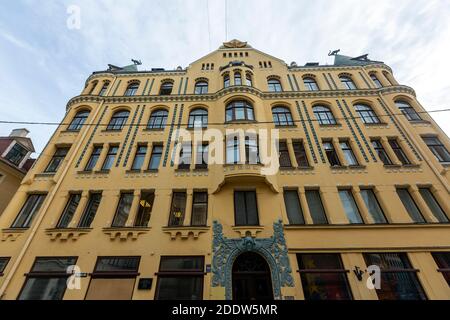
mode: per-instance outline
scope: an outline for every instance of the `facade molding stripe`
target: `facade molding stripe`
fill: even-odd
[[[307,109],[306,103],[302,100],[302,103],[306,117],[313,135],[314,140],[320,156],[322,163],[326,164],[326,159],[325,159],[323,151],[316,132],[312,121]]]
[[[181,93],[183,82],[184,78],[182,77],[181,77],[178,89],[178,95],[182,94]]]
[[[326,74],[324,73],[322,74],[324,78],[325,79],[329,89],[332,90],[333,90],[333,87],[332,87],[330,82]]]
[[[101,123],[108,108],[106,105],[101,115],[99,120],[96,124],[85,146],[84,147],[82,152],[79,158],[75,167],[78,168],[94,136],[98,128],[100,123]]]
[[[184,96],[187,92],[188,83],[189,77],[186,77],[185,81],[184,94]]]
[[[146,95],[145,94],[149,81],[149,79],[147,79],[143,90],[142,93],[142,95]]]
[[[176,156],[176,151],[178,143],[179,133],[180,133],[179,130],[181,126],[182,116],[183,116],[184,104],[181,104],[180,109],[177,126],[177,129],[175,139],[174,147],[172,151],[171,163],[170,166],[173,167],[174,167],[174,160]],[[191,148],[191,155],[193,154]]]
[[[397,129],[400,134],[405,141],[408,145],[415,155],[418,161],[423,161],[422,157],[421,156],[411,142],[407,137],[403,130],[402,130],[392,114],[385,104],[382,99],[379,98],[377,99],[387,115],[389,115],[389,117],[391,121]]]
[[[172,116],[172,120],[170,124],[170,127],[167,141],[166,146],[165,152],[164,156],[163,167],[166,167],[172,139],[174,124],[175,126],[176,113],[177,115],[178,104],[175,104],[174,109],[173,115]]]
[[[154,84],[155,79],[153,78],[150,84],[149,88],[147,92],[147,95],[150,95],[152,89]]]
[[[330,74],[332,73],[328,73],[328,75],[331,81],[334,86],[335,90],[339,90],[339,89],[332,75]]]
[[[115,166],[118,167],[122,159],[123,154],[127,144],[133,125],[129,125],[128,128],[126,136],[124,142],[122,146],[118,157]],[[131,124],[134,124],[137,116],[137,114],[140,109],[140,105],[138,105],[134,113]]]
[[[139,130],[139,126],[142,120],[143,115],[145,110],[146,105],[143,105],[140,113],[136,127],[132,138],[130,142],[126,156],[124,162],[123,167],[126,167],[129,158],[133,147],[134,146],[134,142],[136,138],[137,134]]]
[[[300,88],[296,77],[295,74],[292,74],[292,77],[296,86],[298,92],[299,90],[300,92]]]
[[[317,157],[312,144],[310,135],[307,129],[306,123],[304,120],[303,114],[302,114],[300,106],[298,102],[299,101],[296,101],[297,111],[298,111],[305,134],[309,149],[313,158],[314,163],[318,163]]]
[[[346,114],[339,100],[337,99],[336,98],[336,102],[347,125],[350,130],[353,137],[358,146],[358,147],[366,162],[369,162],[369,159],[361,144],[361,143],[354,129],[351,124],[349,119]],[[346,110],[349,112],[349,116],[351,116],[351,113],[349,109]],[[374,159],[375,163],[376,162],[378,160]],[[346,102],[343,99],[344,103]],[[355,122],[355,119],[352,120]]]
[[[292,81],[289,74],[287,74],[288,81],[290,85],[291,91],[295,91],[295,89],[294,89]]]
[[[120,85],[122,80],[119,80],[117,83],[117,84],[112,95],[113,96],[115,96],[118,89]]]
[[[369,82],[366,78],[364,74],[361,72],[359,72],[359,74],[369,89],[372,89],[372,87]]]

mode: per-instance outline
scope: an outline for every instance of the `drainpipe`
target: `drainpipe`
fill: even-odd
[[[81,137],[78,144],[72,154],[67,164],[63,170],[61,175],[55,186],[47,198],[45,204],[41,209],[39,214],[36,218],[36,221],[26,241],[13,265],[11,269],[6,276],[4,281],[0,289],[0,299],[2,299],[9,284],[13,276],[14,276],[26,253],[31,244],[31,243],[39,228],[45,215],[44,213],[47,211],[61,185],[63,180],[67,173],[71,164],[72,164],[80,149],[87,135],[89,130],[85,130]],[[96,110],[92,120],[96,121],[98,115],[105,102],[104,98]],[[107,93],[108,96],[117,79],[117,76],[115,76]],[[53,138],[60,127],[59,125],[52,137]]]

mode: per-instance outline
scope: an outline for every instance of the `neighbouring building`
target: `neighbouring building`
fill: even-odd
[[[138,71],[139,60],[126,67],[109,66],[107,70],[95,72],[88,78],[82,93],[68,101],[65,117],[0,219],[0,293],[3,299],[203,299],[450,299],[450,232],[449,215],[450,141],[417,99],[413,89],[397,82],[390,67],[367,56],[349,57],[333,52],[335,63],[331,65],[287,63],[234,39],[185,68]],[[269,166],[263,153],[268,140],[276,142],[276,171],[263,171]],[[200,131],[204,134],[190,142],[185,132],[195,134]],[[370,289],[372,271],[376,286],[381,281],[379,290]],[[67,288],[66,280],[72,270],[81,275],[71,278]],[[279,134],[273,140],[267,138],[266,132]],[[221,154],[224,161],[208,161]]]
[[[29,157],[35,151],[31,139],[27,137],[29,131],[26,129],[14,129],[8,137],[0,137],[0,216],[10,201],[19,188],[22,180],[27,172],[31,167],[35,160]]]

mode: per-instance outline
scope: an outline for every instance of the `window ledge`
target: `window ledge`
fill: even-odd
[[[190,172],[190,168],[177,168],[176,167],[175,172]]]
[[[92,172],[95,174],[108,174],[110,173],[110,169],[105,170],[107,169],[103,170],[100,170]]]
[[[158,173],[159,171],[159,169],[147,169],[142,171],[144,172],[142,173]]]
[[[319,124],[320,127],[325,127],[323,128],[332,127],[342,127],[342,124],[338,123],[336,124]]]
[[[70,240],[75,241],[79,239],[81,235],[87,234],[93,229],[91,228],[50,228],[45,230],[45,232],[50,238],[53,241],[60,240],[58,241],[64,242]]]
[[[406,164],[401,167],[405,168],[419,168],[421,167],[420,164]]]
[[[138,174],[142,173],[142,170],[140,169],[133,169],[129,170],[126,170],[125,173],[128,174]]]
[[[207,128],[207,126],[197,127],[191,127],[187,126],[186,129],[187,130],[191,131],[200,130],[206,130]]]
[[[385,126],[386,126],[389,124],[385,122],[380,122],[378,123],[364,123],[365,126],[370,127]]]
[[[301,166],[297,167],[297,170],[314,170],[314,167],[312,166]]]
[[[13,242],[17,240],[20,236],[28,230],[28,228],[5,228],[7,229],[2,229],[1,240],[3,242],[7,241],[11,241]]]
[[[203,167],[199,168],[194,168],[194,170],[192,171],[197,172],[206,172],[208,171],[208,167]]]
[[[420,120],[414,120],[408,121],[412,124],[430,124],[430,121],[426,120],[422,120],[424,119]]]
[[[100,132],[105,133],[118,133],[122,132],[122,129],[103,129],[105,130],[101,130]]]
[[[403,165],[395,164],[384,164],[383,166],[388,169],[397,168],[401,168],[402,166]]]
[[[81,170],[76,172],[78,173],[76,174],[91,174],[95,173],[91,170]]]
[[[140,235],[143,234],[147,233],[152,228],[146,227],[106,227],[104,228],[103,229],[103,233],[107,235],[109,235],[111,241],[113,241],[117,239],[117,238],[121,241],[126,241],[130,240],[134,241],[137,240]]]
[[[331,169],[334,170],[345,170],[349,168],[348,166],[338,165],[334,166],[330,166]]]
[[[145,128],[143,129],[144,133],[145,131],[150,132],[164,132],[165,128]]]
[[[162,228],[162,232],[170,234],[171,240],[176,240],[179,235],[180,239],[184,240],[188,239],[191,235],[194,240],[198,239],[200,234],[208,232],[211,228],[208,226],[182,226],[176,227],[168,226]]]
[[[256,238],[258,233],[264,230],[264,227],[260,226],[234,226],[233,225],[232,230],[239,233],[242,239],[249,236],[253,238]]]
[[[77,134],[81,131],[79,130],[63,130],[59,132],[62,134]]]
[[[41,172],[43,173],[39,173],[35,174],[36,179],[37,178],[42,177],[40,178],[45,177],[52,177],[57,173],[55,172]]]
[[[281,128],[279,129],[288,128],[286,129],[293,128],[297,128],[298,126],[294,124],[292,125],[275,125],[275,128]]]
[[[362,165],[349,165],[348,168],[351,169],[358,170],[362,170],[366,169],[366,166]]]

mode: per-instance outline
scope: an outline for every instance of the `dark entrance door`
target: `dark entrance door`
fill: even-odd
[[[270,269],[265,259],[259,254],[248,252],[240,255],[235,261],[233,265],[232,281],[233,295],[233,300],[274,300],[273,293]]]

